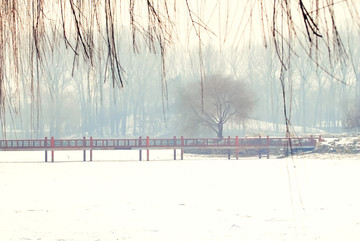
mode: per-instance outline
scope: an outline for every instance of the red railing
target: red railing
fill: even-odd
[[[74,139],[58,139],[50,138],[31,140],[0,140],[0,151],[8,151],[53,150],[87,150],[91,149],[96,150],[100,150],[113,149],[117,150],[126,149],[162,149],[185,148],[222,148],[226,149],[259,148],[278,148],[286,146],[291,146],[292,148],[311,147],[315,147],[317,142],[323,141],[320,135],[318,138],[311,136],[310,137],[292,138],[265,137],[231,138],[231,137],[219,139],[220,138],[184,138],[154,139],[147,138],[129,139],[95,139],[91,137],[90,138]]]

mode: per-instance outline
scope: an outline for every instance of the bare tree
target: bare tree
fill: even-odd
[[[232,120],[245,120],[249,115],[254,105],[254,101],[251,92],[243,81],[237,81],[230,78],[219,75],[213,75],[205,79],[205,83],[203,91],[203,106],[200,98],[201,92],[199,88],[197,89],[193,86],[187,86],[187,90],[182,97],[182,112],[183,116],[188,116],[191,125],[195,124],[207,127],[214,131],[219,138],[223,138],[224,125]]]
[[[360,107],[356,104],[349,108],[349,109],[346,114],[344,122],[344,127],[349,130],[354,130],[358,132],[360,131]]]

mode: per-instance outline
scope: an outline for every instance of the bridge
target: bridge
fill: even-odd
[[[173,136],[173,138],[165,139],[152,139],[148,137],[144,138],[140,137],[136,139],[99,139],[82,137],[82,139],[54,139],[54,137],[41,139],[25,140],[0,140],[0,151],[45,151],[45,162],[48,162],[48,151],[51,151],[51,162],[54,162],[54,152],[59,151],[76,150],[83,151],[83,161],[86,161],[86,156],[87,150],[90,154],[89,161],[93,160],[92,155],[93,151],[110,150],[139,150],[139,160],[142,161],[142,150],[146,151],[146,158],[148,162],[150,158],[149,155],[150,150],[169,149],[174,149],[174,160],[176,160],[176,150],[180,150],[181,154],[181,160],[183,160],[184,149],[222,149],[228,151],[228,158],[230,160],[231,152],[235,153],[236,160],[238,159],[239,151],[248,150],[257,150],[260,158],[265,151],[267,158],[269,158],[269,153],[271,149],[282,149],[286,152],[301,150],[305,151],[315,149],[317,143],[323,141],[322,136],[316,137],[312,136],[299,138],[291,137],[250,137],[240,138],[237,136],[233,138],[229,137],[225,138],[186,138]]]

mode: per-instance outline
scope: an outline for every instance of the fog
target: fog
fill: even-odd
[[[122,48],[122,66],[126,75],[123,88],[113,84],[111,74],[106,66],[106,55],[99,59],[98,67],[89,67],[79,58],[73,71],[73,54],[66,50],[64,45],[50,53],[40,72],[39,82],[35,89],[36,101],[32,101],[32,93],[28,90],[30,82],[25,73],[20,77],[21,83],[15,88],[20,88],[19,104],[14,107],[11,101],[7,102],[6,138],[42,138],[46,136],[54,136],[60,138],[88,136],[122,138],[148,135],[153,137],[170,136],[217,136],[214,132],[206,128],[190,127],[183,117],[192,113],[182,113],[179,106],[181,102],[179,93],[188,88],[200,90],[201,86],[199,66],[198,49],[194,48],[186,51],[178,47],[171,48],[166,55],[165,83],[162,82],[161,57],[149,51],[143,42],[141,52],[134,55],[129,38],[127,48]],[[292,60],[292,68],[287,73],[287,107],[290,112],[291,123],[299,134],[329,132],[346,132],[342,125],[349,109],[353,108],[359,94],[359,84],[357,80],[360,76],[358,67],[359,53],[359,46],[354,43],[358,36],[350,33],[347,43],[352,50],[349,54],[348,62],[317,59],[324,68],[320,68],[308,58],[300,46],[293,46],[297,54]],[[224,135],[243,135],[260,132],[272,135],[284,135],[284,120],[281,84],[279,80],[280,64],[272,47],[265,48],[261,45],[250,48],[244,47],[236,51],[230,48],[220,50],[216,44],[209,43],[203,49],[202,56],[205,76],[219,74],[227,76],[246,84],[248,88],[252,90],[255,103],[250,115],[245,121],[231,120],[224,125]]]

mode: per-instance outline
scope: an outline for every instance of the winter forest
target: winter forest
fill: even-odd
[[[228,118],[221,130],[221,136],[234,135],[243,136],[256,133],[264,133],[268,135],[284,135],[286,121],[301,134],[352,132],[357,130],[360,90],[360,61],[359,31],[341,21],[329,25],[338,27],[323,34],[324,44],[313,40],[327,16],[343,18],[345,10],[336,15],[332,15],[339,4],[332,1],[309,1],[308,8],[316,6],[328,13],[323,18],[321,10],[313,12],[295,7],[295,11],[308,14],[308,18],[287,25],[291,30],[276,31],[275,21],[282,21],[280,14],[270,15],[272,8],[262,1],[249,1],[240,12],[232,12],[228,1],[222,5],[214,0],[215,7],[209,18],[205,10],[206,4],[201,1],[193,5],[183,4],[187,26],[177,26],[177,32],[169,34],[165,27],[172,23],[169,12],[181,11],[181,6],[161,13],[162,5],[148,1],[146,8],[137,10],[134,1],[124,7],[122,2],[112,4],[108,1],[94,6],[105,10],[105,16],[92,10],[80,1],[71,1],[57,4],[61,11],[53,10],[42,1],[34,1],[28,11],[22,3],[10,5],[2,4],[1,16],[2,46],[1,90],[2,107],[1,118],[3,138],[41,138],[48,136],[64,138],[88,136],[118,138],[143,136],[166,137],[177,135],[213,137],[217,135],[212,129],[191,118],[194,114],[195,107],[185,101],[191,98],[184,94],[194,90],[197,100],[202,100],[202,112],[211,105],[202,99],[212,82],[206,81],[214,76],[236,80],[237,97],[246,96],[247,104],[242,116]],[[121,11],[130,12],[130,23],[121,24],[121,14],[115,9],[122,6]],[[11,9],[21,11],[33,21],[27,25],[24,18],[16,18]],[[272,23],[269,33],[255,30],[255,24],[264,25]],[[227,22],[236,21],[245,18],[242,25],[227,28]],[[142,25],[141,11],[145,13],[147,23]],[[332,43],[328,39],[340,37],[342,42]],[[169,35],[174,39],[186,39],[173,45]],[[281,6],[289,9],[294,8],[281,0]],[[350,8],[357,5],[349,0],[345,5]],[[91,43],[95,45],[93,54],[89,51]],[[260,8],[261,14],[253,19],[248,16],[258,14]],[[217,20],[226,15],[226,23]],[[250,5],[254,8],[250,13],[246,10]],[[133,16],[141,19],[134,23]],[[86,13],[91,13],[89,22]],[[305,22],[305,27],[297,27]],[[279,48],[280,43],[287,47]],[[88,54],[96,57],[83,57]],[[284,118],[284,109],[288,112]]]

